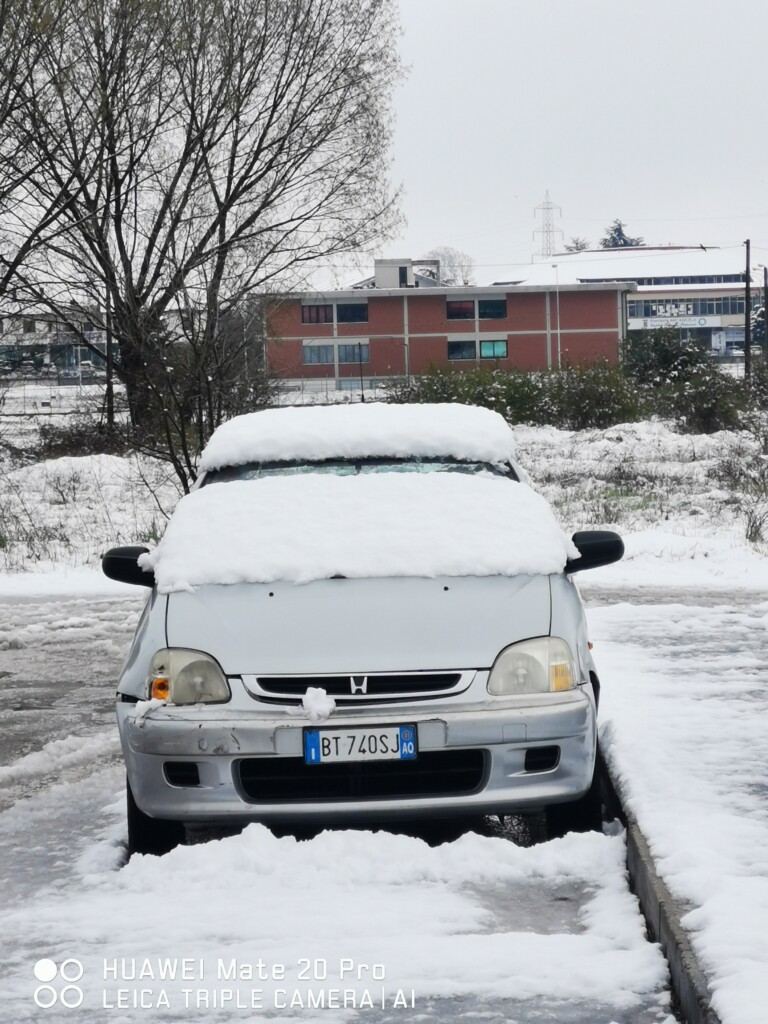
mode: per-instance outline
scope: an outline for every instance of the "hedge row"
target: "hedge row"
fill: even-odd
[[[725,429],[738,429],[747,411],[768,408],[768,367],[765,359],[756,358],[750,382],[731,376],[692,343],[682,342],[668,332],[656,332],[656,337],[638,339],[618,367],[605,362],[538,373],[479,369],[461,371],[437,367],[407,381],[397,380],[384,385],[389,402],[459,402],[489,407],[501,413],[509,422],[548,425],[575,430],[607,427],[657,416],[674,421],[681,430],[706,434]]]

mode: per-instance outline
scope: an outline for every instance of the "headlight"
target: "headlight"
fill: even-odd
[[[175,648],[167,648],[157,651],[152,660],[148,682],[148,694],[150,698],[159,698],[176,705],[225,702],[231,698],[230,689],[221,667],[211,656],[199,651]]]
[[[563,639],[551,637],[541,637],[512,645],[501,652],[492,667],[487,686],[489,693],[498,696],[565,691],[577,687],[577,673],[570,647]]]

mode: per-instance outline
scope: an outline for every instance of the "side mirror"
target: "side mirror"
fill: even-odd
[[[138,559],[141,554],[148,553],[149,549],[141,546],[129,546],[109,549],[102,557],[102,571],[107,577],[121,582],[152,587],[155,585],[155,579],[154,572],[143,570],[138,564]]]
[[[577,559],[568,559],[564,571],[569,574],[613,563],[621,559],[624,553],[624,545],[622,539],[617,533],[610,531],[583,531],[574,533],[572,538],[573,542],[580,552],[581,557]]]

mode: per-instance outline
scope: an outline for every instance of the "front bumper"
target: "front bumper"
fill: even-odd
[[[182,708],[160,707],[137,721],[135,704],[118,703],[120,734],[131,787],[138,807],[151,817],[183,821],[187,824],[270,823],[333,823],[429,816],[433,817],[537,811],[550,804],[575,800],[589,789],[594,767],[596,728],[594,706],[589,690],[578,689],[561,694],[487,702],[472,707],[407,705],[338,710],[329,720],[313,724],[302,714],[270,709],[255,711],[225,706]],[[248,797],[239,777],[242,761],[274,761],[278,770],[282,758],[303,763],[303,729],[309,725],[339,728],[404,724],[416,724],[419,752],[482,751],[483,772],[470,793],[393,793],[384,797],[303,798],[294,792],[285,800],[260,801],[255,793]],[[196,765],[199,784],[173,786],[168,780],[166,765],[176,762]],[[544,770],[526,770],[526,753],[543,747],[560,748],[556,764]]]

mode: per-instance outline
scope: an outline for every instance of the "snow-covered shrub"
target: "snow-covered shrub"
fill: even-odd
[[[81,416],[63,424],[53,423],[42,423],[39,429],[40,440],[38,448],[33,454],[42,459],[56,458],[64,456],[78,456],[102,454],[122,454],[128,450],[122,427],[110,431],[97,419]]]
[[[710,362],[708,354],[699,342],[689,339],[681,339],[679,330],[674,327],[649,331],[633,332],[622,346],[622,365],[625,372],[632,379],[642,384],[660,385],[683,377],[688,378],[697,370],[708,366]]]
[[[568,429],[579,429],[610,426],[617,423],[636,421],[644,414],[641,392],[627,380],[621,369],[606,362],[600,362],[589,366],[569,367],[560,371],[534,372],[477,369],[461,370],[434,368],[408,381],[396,381],[383,385],[388,400],[398,402],[459,402],[484,406],[499,412],[511,423],[526,423],[536,425],[551,425]]]
[[[768,410],[768,357],[763,354],[762,350],[758,349],[753,355],[751,374],[749,382],[749,401],[752,408],[758,410]]]
[[[674,420],[679,429],[693,433],[708,434],[723,430],[736,430],[741,427],[748,404],[749,392],[742,382],[721,372],[716,365],[708,364],[671,380],[655,390],[653,402],[655,411]]]
[[[765,532],[768,524],[768,424],[764,415],[750,417],[747,421],[747,432],[740,437],[738,443],[728,450],[713,468],[711,476],[729,491],[731,504],[739,513],[744,523],[746,539],[754,543],[766,540]]]
[[[548,397],[549,417],[537,421],[569,429],[579,430],[593,428],[606,428],[619,423],[634,422],[642,418],[645,410],[641,391],[627,377],[621,368],[604,361],[587,366],[570,367],[546,375],[546,389]]]

